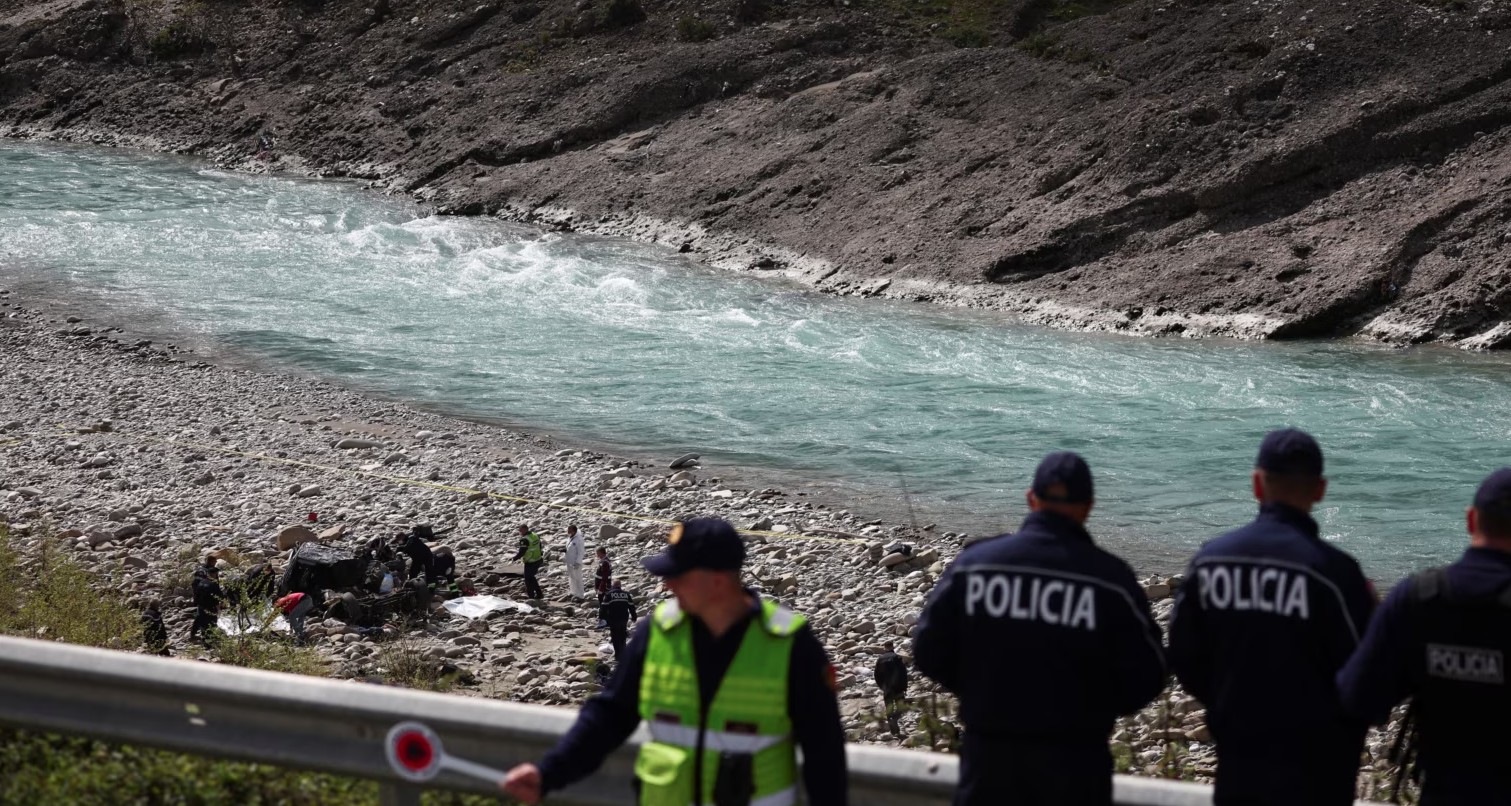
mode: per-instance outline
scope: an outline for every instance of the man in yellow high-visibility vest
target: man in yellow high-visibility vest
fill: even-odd
[[[512,769],[501,788],[512,796],[529,804],[592,773],[609,753],[625,741],[643,719],[650,728],[651,740],[642,747],[636,765],[640,805],[649,806],[783,806],[797,802],[799,772],[794,751],[803,748],[802,786],[813,806],[847,806],[844,736],[833,684],[834,674],[822,647],[803,617],[774,602],[764,601],[741,584],[740,569],[745,557],[744,543],[728,522],[704,517],[675,525],[664,553],[641,560],[648,571],[662,578],[676,598],[664,602],[639,623],[607,687],[585,704],[574,727],[539,764],[522,764]]]
[[[518,551],[511,561],[522,561],[527,598],[538,600],[543,598],[543,592],[537,577],[544,560],[543,546],[540,537],[526,524],[521,524],[517,529],[519,537],[518,544]]]

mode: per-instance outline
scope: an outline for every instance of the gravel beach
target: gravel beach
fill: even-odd
[[[928,590],[960,547],[961,535],[890,524],[774,489],[737,489],[720,483],[712,469],[669,466],[681,457],[669,456],[656,465],[557,444],[549,438],[446,417],[305,378],[200,361],[198,356],[0,292],[0,516],[17,542],[58,534],[80,561],[135,598],[161,598],[175,655],[188,659],[204,654],[187,643],[192,604],[163,586],[211,550],[230,549],[240,564],[287,560],[275,537],[288,526],[305,525],[333,545],[354,548],[374,537],[390,538],[417,522],[456,528],[440,540],[455,551],[459,573],[484,593],[523,601],[522,582],[502,572],[515,552],[514,527],[529,522],[546,541],[545,602],[531,614],[501,613],[469,621],[439,607],[406,635],[411,647],[468,672],[457,693],[574,706],[597,688],[583,660],[596,655],[608,634],[595,628],[597,606],[570,601],[561,559],[566,526],[577,522],[588,537],[588,553],[602,546],[643,614],[662,593],[637,560],[660,549],[668,520],[701,515],[723,516],[749,532],[748,584],[809,615],[838,672],[842,710],[851,740],[922,746],[946,741],[916,727],[917,714],[905,716],[903,736],[888,735],[871,669],[886,640],[908,656],[910,632]],[[1209,779],[1215,763],[1200,705],[1175,687],[1143,712],[1121,722],[1113,738],[1131,772]],[[334,620],[313,619],[311,633],[334,678],[382,679],[380,641]],[[1371,732],[1360,795],[1372,794],[1391,732]],[[1157,618],[1167,623],[1178,576],[1145,579]],[[915,675],[909,694],[917,704],[936,690]],[[888,551],[897,542],[911,546],[909,555]]]

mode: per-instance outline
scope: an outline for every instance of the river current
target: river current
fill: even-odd
[[[1040,455],[1055,448],[1079,450],[1093,465],[1099,492],[1092,532],[1141,568],[1176,569],[1201,541],[1252,516],[1248,476],[1259,438],[1270,428],[1291,424],[1314,432],[1327,452],[1330,493],[1317,513],[1324,534],[1384,581],[1456,555],[1464,543],[1462,514],[1480,477],[1511,460],[1511,358],[1435,348],[1398,350],[1363,344],[1158,340],[1049,331],[981,312],[826,296],[769,280],[708,269],[667,250],[620,240],[553,234],[491,220],[431,216],[413,204],[337,183],[236,175],[178,158],[57,146],[0,143],[0,281],[36,283],[107,306],[120,317],[147,316],[222,349],[456,415],[497,420],[646,457],[701,452],[715,475],[741,472],[797,489],[807,482],[832,504],[899,518],[908,502],[939,529],[984,534],[1012,528],[1024,513],[1022,492]]]

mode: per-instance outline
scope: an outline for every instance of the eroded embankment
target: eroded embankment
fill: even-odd
[[[302,1],[248,5],[108,0],[0,1],[0,126],[8,134],[138,144],[203,155],[245,169],[362,177],[436,201],[446,208],[658,240],[743,270],[784,272],[828,291],[898,296],[1003,308],[1045,324],[1160,334],[1284,337],[1360,334],[1398,342],[1446,340],[1483,348],[1511,344],[1511,278],[1502,249],[1508,215],[1511,5],[1389,1],[1362,4],[1118,2],[790,2],[690,3],[678,0]]]

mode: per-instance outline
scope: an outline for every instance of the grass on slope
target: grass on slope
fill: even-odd
[[[375,782],[249,763],[226,761],[83,738],[0,728],[0,806],[44,804],[175,806],[272,806],[369,806],[379,801]],[[140,620],[119,591],[80,566],[54,538],[44,537],[24,549],[0,523],[0,634],[53,639],[89,646],[131,650],[140,645]],[[313,671],[324,667],[313,651],[249,639],[227,639],[214,650],[220,661],[283,671]],[[425,792],[422,802],[431,806],[477,806],[500,803],[499,799],[445,792]]]

